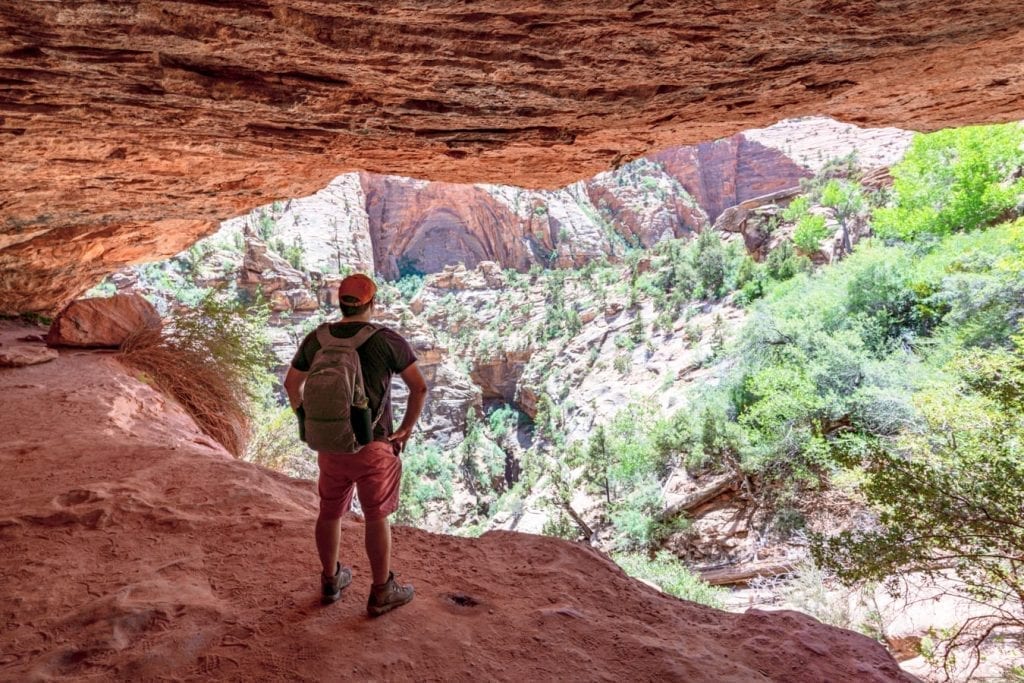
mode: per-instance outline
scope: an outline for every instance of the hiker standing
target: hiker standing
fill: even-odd
[[[293,359],[284,382],[291,406],[298,416],[303,439],[318,452],[320,509],[315,531],[316,544],[322,565],[322,600],[326,605],[340,598],[342,589],[351,582],[351,569],[339,563],[341,517],[350,509],[354,487],[357,491],[365,520],[365,547],[373,576],[367,611],[374,617],[413,600],[413,585],[399,585],[390,569],[391,541],[389,515],[397,510],[402,468],[400,456],[423,407],[427,390],[411,346],[400,334],[388,328],[370,323],[377,285],[367,275],[357,274],[344,278],[338,287],[342,321],[323,324],[306,336]],[[402,424],[394,431],[390,393],[392,375],[399,374],[410,391]]]

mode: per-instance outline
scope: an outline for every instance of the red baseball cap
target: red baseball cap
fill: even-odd
[[[376,292],[377,288],[373,280],[365,274],[357,273],[344,278],[339,285],[338,293],[341,303],[350,306],[360,306],[364,305],[372,300]]]

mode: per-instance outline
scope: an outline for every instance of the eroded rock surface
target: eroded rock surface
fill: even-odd
[[[1024,76],[1019,67],[1024,17],[1015,3],[968,2],[826,3],[808,0],[782,7],[742,0],[703,5],[650,2],[623,4],[581,0],[569,6],[526,1],[435,5],[266,0],[210,4],[158,0],[127,4],[5,3],[0,9],[3,42],[0,46],[0,135],[5,143],[0,168],[0,300],[5,311],[54,309],[83,288],[84,282],[122,264],[174,254],[227,218],[274,199],[309,195],[343,171],[359,169],[456,182],[498,182],[527,187],[556,187],[658,149],[717,138],[793,116],[823,113],[856,123],[919,129],[1024,118]]]
[[[39,345],[16,344],[12,345],[0,346],[0,368],[8,368],[21,367],[48,362],[56,359],[59,355],[58,350]]]
[[[556,539],[496,531],[475,539],[437,535],[399,526],[395,530],[395,567],[418,588],[414,602],[376,621],[367,619],[364,606],[370,579],[362,545],[362,523],[354,517],[343,522],[341,557],[353,565],[355,580],[341,601],[325,609],[318,603],[318,563],[311,535],[317,508],[314,486],[234,459],[202,434],[180,408],[131,375],[109,354],[66,354],[51,363],[0,373],[0,392],[3,396],[0,495],[0,570],[7,596],[0,677],[11,680],[94,677],[124,679],[168,678],[234,680],[341,677],[380,680],[677,680],[729,682],[910,681],[880,644],[858,634],[824,625],[796,612],[731,614],[672,598],[628,577],[598,551]],[[0,343],[25,331],[0,322]],[[61,424],[61,430],[39,430],[39,424]]]

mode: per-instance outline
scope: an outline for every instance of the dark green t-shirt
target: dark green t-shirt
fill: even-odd
[[[413,349],[403,337],[389,328],[382,327],[358,349],[365,388],[374,419],[384,411],[374,431],[374,439],[385,438],[393,432],[393,417],[390,394],[383,406],[381,404],[394,374],[400,374],[417,360]],[[314,330],[302,342],[291,363],[292,367],[301,372],[309,372],[314,357],[321,347]],[[330,323],[331,335],[338,338],[349,338],[356,334],[366,323],[360,322]]]

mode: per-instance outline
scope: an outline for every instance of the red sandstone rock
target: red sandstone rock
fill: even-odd
[[[425,183],[411,179],[361,173],[374,249],[374,259],[377,272],[389,278],[397,277],[406,263],[421,272],[437,272],[456,258],[472,269],[481,261],[497,261],[509,267],[526,269],[532,260],[526,245],[535,228],[534,223],[547,223],[538,216],[522,219],[483,189],[475,186],[443,183]]]
[[[797,115],[825,114],[856,123],[919,129],[1024,118],[1024,78],[1018,58],[1024,48],[1024,15],[1013,2],[911,0],[898,3],[800,1],[784,5],[738,0],[702,4],[578,0],[570,4],[496,0],[431,6],[312,0],[258,0],[200,4],[157,0],[141,3],[9,2],[0,5],[0,138],[5,148],[0,163],[0,311],[54,310],[89,283],[123,264],[177,253],[225,219],[273,199],[311,194],[342,171],[358,169],[459,182],[486,181],[549,188],[595,173],[651,151],[716,138]]]
[[[651,159],[662,164],[699,203],[712,225],[726,208],[738,205],[747,200],[798,186],[800,179],[811,176],[810,172],[789,159],[779,151],[748,139],[741,134],[729,138],[687,147],[674,148],[651,155]]]
[[[46,337],[47,344],[51,346],[99,347],[118,348],[132,333],[144,328],[161,326],[160,316],[152,305],[139,294],[119,294],[108,298],[79,299],[71,303],[55,318]]]
[[[5,680],[83,679],[326,680],[593,680],[818,683],[822,681],[911,682],[878,642],[793,612],[731,614],[673,598],[629,578],[598,551],[557,539],[509,532],[490,532],[479,538],[460,538],[395,527],[395,569],[417,586],[413,603],[376,620],[365,617],[365,597],[370,583],[359,518],[343,521],[341,559],[353,565],[354,580],[340,602],[326,608],[319,604],[318,562],[311,536],[317,508],[314,486],[235,459],[204,436],[175,403],[131,376],[109,354],[65,354],[52,363],[0,374],[3,476],[0,480],[0,574],[3,578],[4,628],[0,635],[0,673]],[[24,332],[0,322],[0,341]],[[38,424],[59,424],[61,429],[41,430]]]
[[[16,345],[0,347],[0,367],[21,367],[48,362],[57,358],[59,354],[55,349],[39,346]]]

